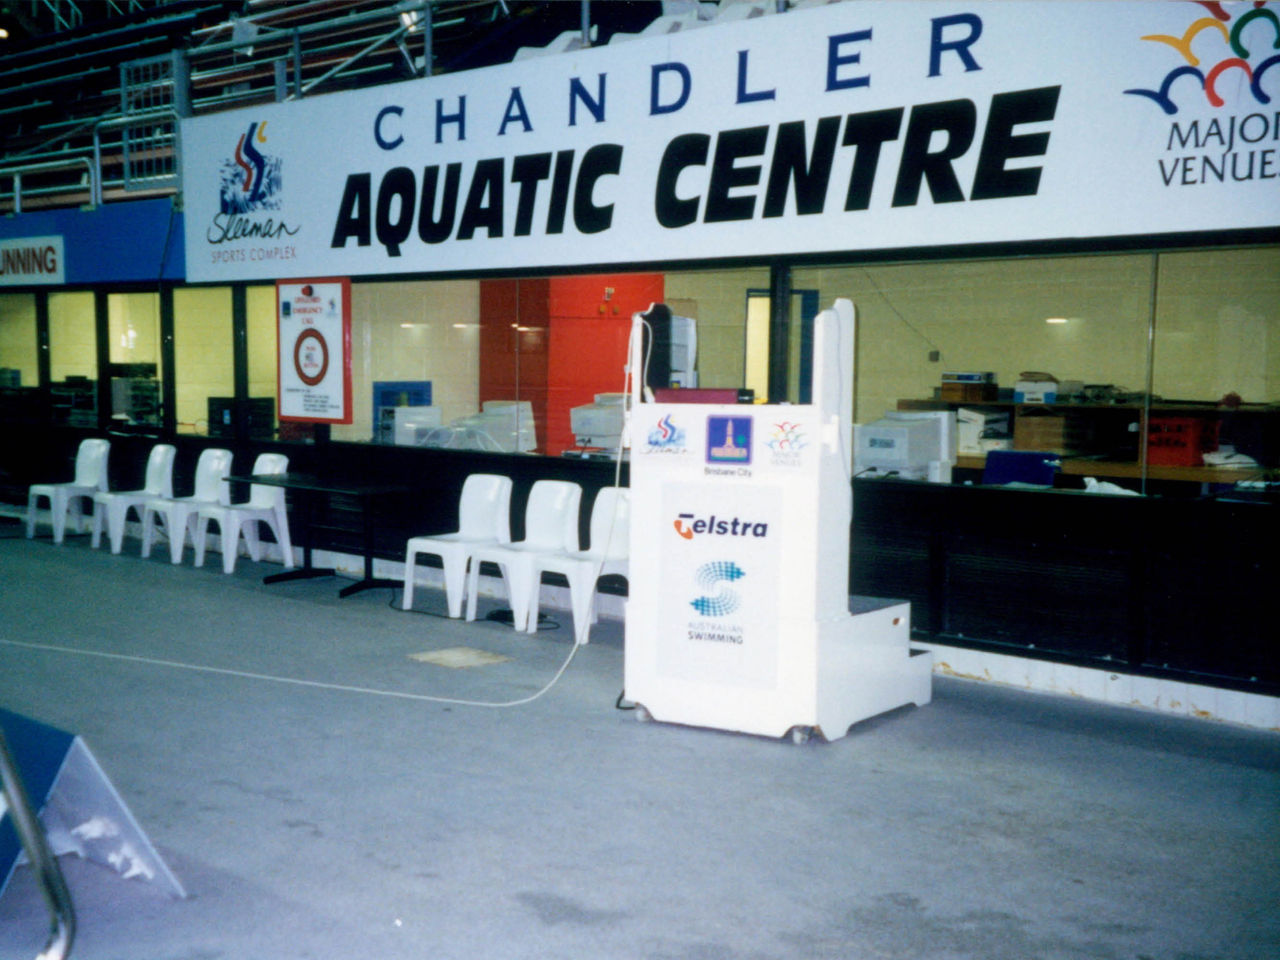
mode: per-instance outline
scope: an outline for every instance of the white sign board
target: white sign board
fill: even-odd
[[[1250,4],[1052,2],[860,2],[829,5],[397,84],[202,117],[182,122],[187,276],[192,281],[269,278],[305,274],[371,275],[639,263],[1116,237],[1265,228],[1280,226],[1280,63],[1275,59],[1276,14]]]
[[[350,283],[345,279],[313,279],[277,282],[279,420],[333,423],[352,423]]]
[[[0,286],[59,285],[65,283],[65,259],[63,237],[59,235],[9,239],[0,239]]]

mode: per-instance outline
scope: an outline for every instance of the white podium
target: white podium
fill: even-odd
[[[631,409],[631,529],[625,647],[625,694],[642,718],[804,741],[814,732],[830,740],[844,736],[852,724],[908,703],[926,705],[931,699],[932,655],[909,650],[910,612],[908,603],[859,599],[851,614],[848,577],[852,501],[850,477],[854,310],[851,301],[839,300],[815,320],[812,405],[717,405],[644,402],[637,385]],[[638,336],[633,336],[632,373],[642,370]]]

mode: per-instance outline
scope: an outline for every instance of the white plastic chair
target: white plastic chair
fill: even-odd
[[[234,572],[241,532],[244,536],[250,558],[256,562],[262,553],[256,524],[263,523],[271,530],[281,550],[283,566],[287,569],[293,568],[293,552],[289,534],[284,487],[251,483],[249,501],[243,504],[201,505],[197,510],[194,530],[195,566],[203,566],[209,521],[217,521],[220,533],[223,571],[227,574]],[[281,475],[288,471],[288,456],[276,453],[263,453],[256,458],[252,474]]]
[[[82,499],[91,499],[97,493],[108,489],[108,459],[110,444],[106,439],[85,439],[79,444],[75,464],[75,479],[69,483],[37,484],[29,486],[27,511],[26,538],[33,538],[35,533],[37,500],[42,497],[48,499],[51,511],[54,543],[63,543],[68,512],[73,517],[73,529],[79,531],[83,516]]]
[[[539,611],[542,573],[547,572],[560,573],[566,577],[569,585],[575,642],[586,645],[590,626],[597,620],[594,605],[598,577],[610,574],[627,575],[629,564],[629,537],[630,513],[629,490],[606,486],[599,491],[593,504],[590,528],[590,547],[584,550],[534,554],[532,564],[526,630],[536,633]]]
[[[505,545],[478,547],[471,552],[471,564],[467,582],[467,621],[473,621],[476,616],[479,568],[482,562],[491,562],[500,567],[513,613],[513,626],[518,630],[525,631],[528,617],[532,567],[537,554],[578,550],[578,519],[582,488],[576,483],[565,481],[541,480],[534,483],[530,491],[525,513],[525,539]]]
[[[130,509],[136,509],[140,518],[146,500],[157,497],[172,498],[172,470],[177,448],[169,444],[154,444],[150,452],[146,468],[143,488],[129,491],[107,492],[96,493],[93,498],[94,510],[92,529],[92,547],[99,548],[105,520],[112,554],[121,553],[127,516]]]
[[[442,535],[413,537],[407,542],[402,608],[408,611],[412,606],[417,555],[434,555],[440,557],[443,567],[449,617],[461,617],[466,581],[467,566],[473,550],[481,546],[510,543],[509,516],[512,481],[509,477],[492,474],[470,474],[464,482],[459,503],[459,531]]]
[[[197,463],[194,493],[190,496],[174,498],[155,497],[144,502],[143,512],[141,557],[149,557],[155,534],[155,522],[158,517],[162,519],[169,544],[171,562],[177,565],[181,562],[185,541],[190,532],[194,544],[195,533],[194,528],[197,512],[201,506],[229,504],[230,486],[223,480],[230,472],[232,452],[218,448],[207,448],[201,454]]]

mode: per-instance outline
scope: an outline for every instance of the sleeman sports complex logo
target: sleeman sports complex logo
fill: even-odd
[[[267,143],[266,122],[252,122],[239,138],[232,157],[223,161],[220,170],[220,211],[224,214],[244,214],[262,210],[279,210],[282,203],[282,162],[280,157],[267,155],[263,150]]]
[[[1280,77],[1280,20],[1275,11],[1260,1],[1235,17],[1216,1],[1179,5],[1196,16],[1181,35],[1150,34],[1142,37],[1143,41],[1163,44],[1169,47],[1171,67],[1155,89],[1129,88],[1123,93],[1150,98],[1168,115],[1176,115],[1182,106],[1195,106],[1205,101],[1216,109],[1226,102],[1218,90],[1224,74],[1240,71],[1256,103],[1267,105],[1272,98],[1264,89],[1264,78],[1270,72]],[[1209,16],[1200,16],[1196,6],[1208,11]]]
[[[733,562],[721,560],[701,564],[695,573],[695,581],[703,594],[690,601],[691,606],[703,617],[724,617],[740,608],[742,599],[738,592],[724,585],[738,580],[745,576],[744,571]]]
[[[673,421],[670,414],[666,414],[658,421],[656,426],[648,434],[647,441],[649,450],[658,450],[666,452],[682,452],[686,443],[686,431]]]

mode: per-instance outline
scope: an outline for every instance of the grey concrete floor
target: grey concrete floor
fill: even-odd
[[[602,622],[549,693],[524,706],[491,709],[413,698],[519,700],[547,684],[570,652],[568,626],[527,636],[495,623],[447,621],[442,594],[423,590],[413,614],[391,607],[399,593],[379,589],[339,601],[335,579],[263,586],[260,577],[279,568],[241,561],[235,575],[138,558],[136,540],[118,557],[89,549],[86,539],[25,541],[9,526],[0,538],[0,706],[81,735],[190,895],[185,901],[70,856],[62,860],[78,911],[74,956],[85,960],[635,958],[670,960],[927,960],[1276,960],[1280,945],[1280,735],[939,678],[933,703],[864,722],[838,742],[802,744],[649,723],[615,707],[624,674],[621,625]],[[0,902],[0,959],[35,957],[48,927],[29,868],[21,867]],[[491,665],[452,669],[412,660],[413,654],[461,646],[510,658]]]

